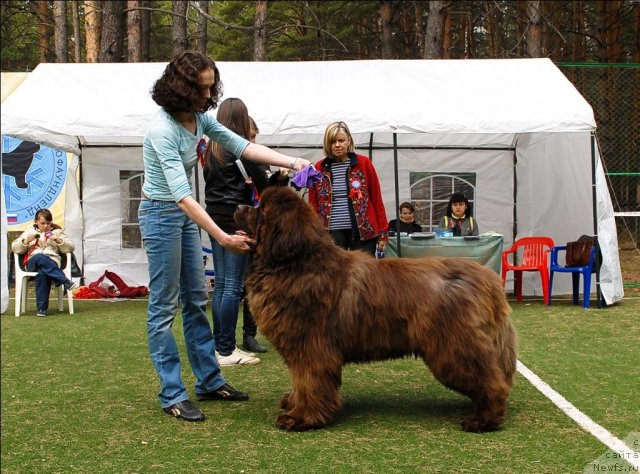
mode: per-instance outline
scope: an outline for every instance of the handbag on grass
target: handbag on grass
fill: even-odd
[[[591,252],[594,245],[594,237],[583,235],[577,241],[569,242],[567,244],[566,256],[565,259],[567,267],[577,267],[586,266],[589,262]]]
[[[145,286],[132,287],[127,285],[120,276],[113,272],[107,270],[99,279],[91,283],[87,286],[95,292],[104,297],[117,297],[124,298],[143,297],[148,295],[148,288]],[[109,280],[114,284],[118,291],[116,292],[110,291],[102,287],[101,284],[106,277]]]

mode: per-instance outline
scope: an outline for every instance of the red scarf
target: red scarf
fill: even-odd
[[[39,237],[36,237],[36,239],[33,246],[27,250],[23,257],[23,266],[26,270],[29,257],[37,247],[39,241]]]

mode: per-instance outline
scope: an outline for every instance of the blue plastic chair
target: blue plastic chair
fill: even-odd
[[[554,272],[572,273],[573,295],[573,304],[576,305],[579,303],[579,285],[580,275],[582,275],[584,280],[583,301],[583,308],[589,308],[590,301],[591,276],[594,271],[596,246],[594,245],[591,251],[588,263],[584,266],[574,267],[569,267],[558,264],[559,253],[563,251],[566,252],[567,246],[556,246],[552,248],[551,253],[550,278],[549,281],[549,300],[548,304],[551,305],[551,298]]]

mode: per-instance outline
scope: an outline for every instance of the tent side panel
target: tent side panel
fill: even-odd
[[[141,147],[125,147],[103,148],[89,147],[84,149],[82,157],[83,186],[83,209],[85,221],[84,234],[84,268],[86,282],[94,281],[106,270],[114,271],[124,278],[129,285],[148,285],[147,259],[143,248],[123,248],[123,223],[126,219],[128,208],[122,197],[126,195],[126,186],[123,180],[123,172],[127,175],[142,173],[143,169]]]

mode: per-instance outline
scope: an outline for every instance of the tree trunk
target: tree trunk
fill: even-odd
[[[205,55],[207,54],[207,39],[208,21],[206,17],[202,15],[198,15],[197,25],[197,29],[196,50]],[[199,6],[203,12],[208,12],[209,4],[209,0],[199,0]]]
[[[443,53],[443,35],[445,2],[442,0],[429,0],[429,13],[425,37],[424,59],[442,59]]]
[[[497,52],[496,10],[493,1],[486,1],[487,19],[487,28],[488,50],[489,57],[493,59],[498,57]]]
[[[391,2],[387,0],[383,0],[380,4],[380,9],[381,31],[382,35],[381,42],[381,59],[392,59],[393,55],[392,46],[392,15]]]
[[[527,21],[527,5],[525,0],[517,0],[516,5],[516,43],[515,54],[519,57],[523,57],[525,53],[525,40]]]
[[[456,55],[453,57],[456,59],[465,59],[467,55],[467,50],[466,33],[467,29],[468,17],[464,8],[463,2],[457,3],[458,15],[459,20],[457,24],[456,35]]]
[[[624,24],[624,20],[622,10],[622,2],[619,0],[611,0],[609,4],[609,12],[610,12],[607,31],[606,31],[608,54],[609,62],[625,62],[623,44],[621,40],[622,25]]]
[[[127,5],[128,12],[127,13],[127,62],[140,62],[142,58],[141,39],[141,17],[139,8],[140,4],[140,0],[128,0]]]
[[[52,23],[51,14],[48,8],[48,2],[45,0],[37,0],[35,3],[35,10],[38,21],[38,30],[39,56],[40,62],[52,62],[54,59],[54,55],[50,45],[50,40],[51,36],[50,31],[50,26]]]
[[[466,48],[466,52],[465,59],[474,59],[477,55],[477,47],[474,26],[474,20],[475,18],[473,12],[474,4],[473,0],[469,0],[471,1],[466,2],[467,20],[465,24],[466,28],[465,30]]]
[[[413,5],[408,6],[406,3],[401,5],[400,20],[402,31],[402,45],[401,58],[409,58],[414,57],[414,49],[415,45],[413,41],[415,37],[415,33],[413,29],[415,25],[415,22],[413,14]]]
[[[267,30],[266,24],[268,8],[268,4],[267,0],[256,0],[256,12],[254,25],[256,29],[254,32],[254,48],[253,61],[266,61],[267,57]]]
[[[68,46],[67,42],[68,40],[67,17],[66,13],[67,7],[66,0],[53,1],[54,36],[56,63],[68,63]]]
[[[633,49],[633,62],[640,63],[640,8],[634,8],[633,29],[633,33],[632,40],[635,45],[632,49]],[[639,88],[635,86],[634,90],[637,94]],[[636,72],[640,72],[637,69]],[[637,121],[633,123],[638,123]]]
[[[85,0],[84,3],[85,33],[86,41],[86,61],[90,63],[98,62],[100,43],[100,38],[102,18],[101,1],[99,0]]]
[[[597,13],[596,37],[595,39],[597,44],[596,55],[599,62],[604,63],[608,62],[607,52],[606,37],[608,14],[608,10],[609,0],[597,0]]]
[[[187,38],[187,27],[186,16],[188,8],[188,2],[184,1],[175,1],[173,4],[173,10],[171,32],[173,48],[172,51],[173,56],[174,56],[188,50],[189,46]]]
[[[540,0],[529,0],[527,3],[527,15],[528,25],[526,37],[527,56],[531,58],[537,58],[542,56],[540,26],[541,21]]]
[[[74,47],[74,60],[76,64],[82,62],[81,55],[82,48],[81,39],[80,27],[79,4],[76,0],[71,2],[72,16],[73,37]]]
[[[104,1],[103,5],[102,30],[101,35],[100,50],[98,58],[99,62],[107,63],[114,62],[121,62],[124,58],[124,14],[123,14],[125,3],[118,1]]]
[[[141,62],[148,62],[151,60],[150,49],[151,15],[151,12],[148,10],[141,10]],[[149,7],[149,0],[141,0],[140,2],[142,7]]]
[[[443,39],[443,59],[451,59],[452,30],[451,25],[451,17],[448,13],[448,9],[445,7],[444,14]]]
[[[423,23],[423,0],[414,0],[413,5],[414,3],[415,29],[415,33],[416,35],[415,40],[419,48],[418,53],[418,57],[422,58],[424,57],[425,37],[425,27]]]

